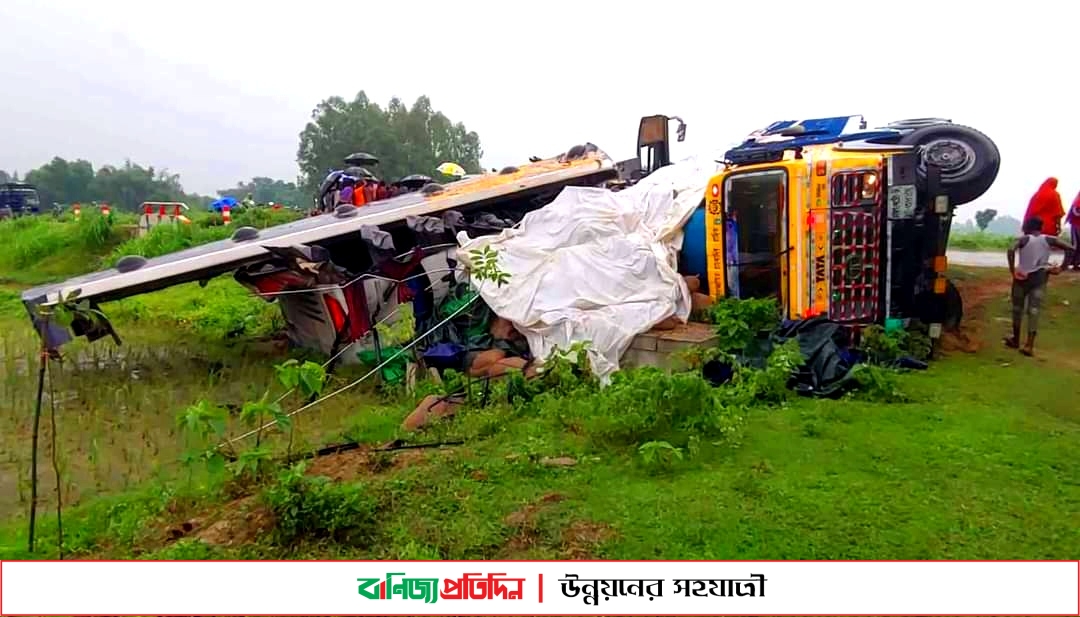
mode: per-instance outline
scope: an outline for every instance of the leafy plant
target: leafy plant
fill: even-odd
[[[602,390],[594,386],[582,386],[562,396],[547,392],[536,398],[535,403],[543,413],[575,431],[582,432],[599,441],[620,444],[654,441],[685,442],[688,435],[698,434],[724,438],[737,434],[742,418],[737,408],[726,404],[724,388],[715,388],[698,373],[667,373],[653,366],[616,372],[610,384]]]
[[[263,493],[262,499],[275,516],[274,534],[279,542],[290,544],[303,540],[330,539],[345,543],[371,536],[375,530],[378,501],[360,485],[333,483],[327,477],[305,475],[305,465],[299,464],[282,472],[277,481]]]
[[[758,299],[747,299],[725,298],[720,300],[706,310],[704,316],[708,322],[713,324],[720,339],[719,347],[722,352],[740,353],[761,333],[772,330],[780,321],[779,305],[774,298]]]
[[[189,484],[191,479],[190,469],[195,463],[202,462],[212,476],[217,476],[224,470],[226,461],[224,454],[215,447],[209,447],[210,440],[224,437],[226,433],[227,419],[226,409],[201,399],[195,404],[187,407],[177,415],[177,423],[184,433],[188,448],[181,460],[189,467]]]
[[[647,468],[669,471],[677,461],[683,460],[683,454],[682,449],[676,447],[666,441],[648,441],[640,445],[637,450]]]
[[[487,244],[483,248],[470,250],[471,269],[471,276],[476,280],[481,282],[486,281],[494,282],[499,287],[508,282],[510,278],[509,274],[501,270],[498,264],[498,253]]]
[[[254,447],[239,454],[236,461],[231,465],[235,478],[247,477],[256,481],[260,479],[271,461],[271,451],[263,446],[261,440],[266,420],[273,420],[280,429],[292,431],[292,419],[282,408],[278,402],[269,400],[268,391],[258,401],[248,402],[243,405],[240,415],[240,419],[243,424],[256,429]]]
[[[902,391],[899,385],[896,371],[882,366],[870,364],[859,364],[853,370],[853,375],[859,385],[858,390],[852,393],[852,397],[864,400],[886,403],[901,403],[911,401],[910,397]]]
[[[881,364],[892,364],[899,358],[903,356],[910,356],[919,360],[925,360],[930,356],[932,345],[930,338],[916,326],[889,332],[879,325],[874,325],[866,328],[861,332],[860,348],[865,352],[872,363]]]
[[[770,403],[779,403],[791,397],[792,391],[788,386],[791,381],[793,373],[799,369],[805,361],[796,339],[789,339],[779,346],[773,349],[766,361],[766,367],[762,370],[748,372],[748,380],[753,393],[753,398],[761,402]]]
[[[289,390],[293,390],[299,388],[304,398],[316,397],[321,395],[325,384],[326,376],[325,368],[320,364],[309,360],[302,363],[295,359],[290,359],[285,362],[274,366],[279,383]]]

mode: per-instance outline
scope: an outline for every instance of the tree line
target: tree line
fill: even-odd
[[[311,204],[319,184],[330,171],[341,168],[345,157],[356,151],[366,152],[381,159],[375,173],[389,182],[410,174],[435,175],[435,168],[445,161],[455,162],[471,173],[479,173],[482,153],[479,136],[435,109],[427,96],[420,96],[409,108],[395,96],[384,109],[371,101],[363,90],[350,101],[336,95],[323,100],[313,110],[311,120],[300,133],[297,160],[300,176],[296,183],[260,176],[217,191],[217,197],[231,196],[239,200],[250,194],[257,203],[273,202],[306,207]],[[179,175],[153,165],[144,166],[129,160],[122,165],[104,165],[96,168],[87,160],[56,157],[47,163],[26,173],[21,179],[36,186],[43,205],[100,202],[119,209],[134,211],[145,201],[182,201],[194,208],[207,206],[215,197],[185,192]],[[19,180],[18,174],[0,170],[0,183]]]
[[[435,175],[435,168],[444,162],[455,162],[471,174],[481,172],[480,161],[483,154],[478,134],[467,129],[463,123],[450,120],[445,114],[434,109],[428,96],[420,96],[409,108],[398,98],[392,98],[385,109],[370,100],[362,89],[350,102],[337,96],[325,99],[312,111],[312,118],[301,133],[297,157],[303,188],[311,195],[330,171],[341,168],[344,157],[358,151],[374,155],[381,161],[375,173],[389,182],[410,174]]]

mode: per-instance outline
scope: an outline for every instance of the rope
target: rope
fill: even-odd
[[[308,403],[289,413],[285,417],[291,417],[300,413],[353,388],[363,382],[410,349],[470,307],[480,298],[479,292],[443,320],[418,337],[415,337],[412,341],[364,375],[350,383],[328,394]],[[278,421],[274,420],[260,427],[249,431],[239,436],[221,443],[216,447],[221,448],[251,436],[275,425]]]

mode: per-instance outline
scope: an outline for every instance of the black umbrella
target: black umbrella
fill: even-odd
[[[358,152],[351,154],[344,159],[345,165],[354,165],[358,166],[367,165],[376,165],[380,162],[377,158],[370,154],[362,152]]]
[[[375,175],[369,170],[363,167],[351,166],[353,167],[348,167],[344,170],[344,174],[359,178],[370,179],[374,179]]]
[[[393,184],[412,189],[418,189],[427,184],[433,182],[430,177],[420,174],[413,174],[401,178]]]
[[[319,195],[321,196],[326,194],[340,178],[344,173],[340,171],[333,171],[327,176],[321,184],[319,190]]]

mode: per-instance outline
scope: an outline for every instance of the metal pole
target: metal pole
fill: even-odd
[[[40,420],[44,388],[44,384],[48,355],[43,345],[41,353],[41,363],[39,371],[38,389],[35,410],[33,418],[32,439],[31,484],[31,499],[29,517],[28,548],[30,554],[34,552],[38,478],[37,467]]]

